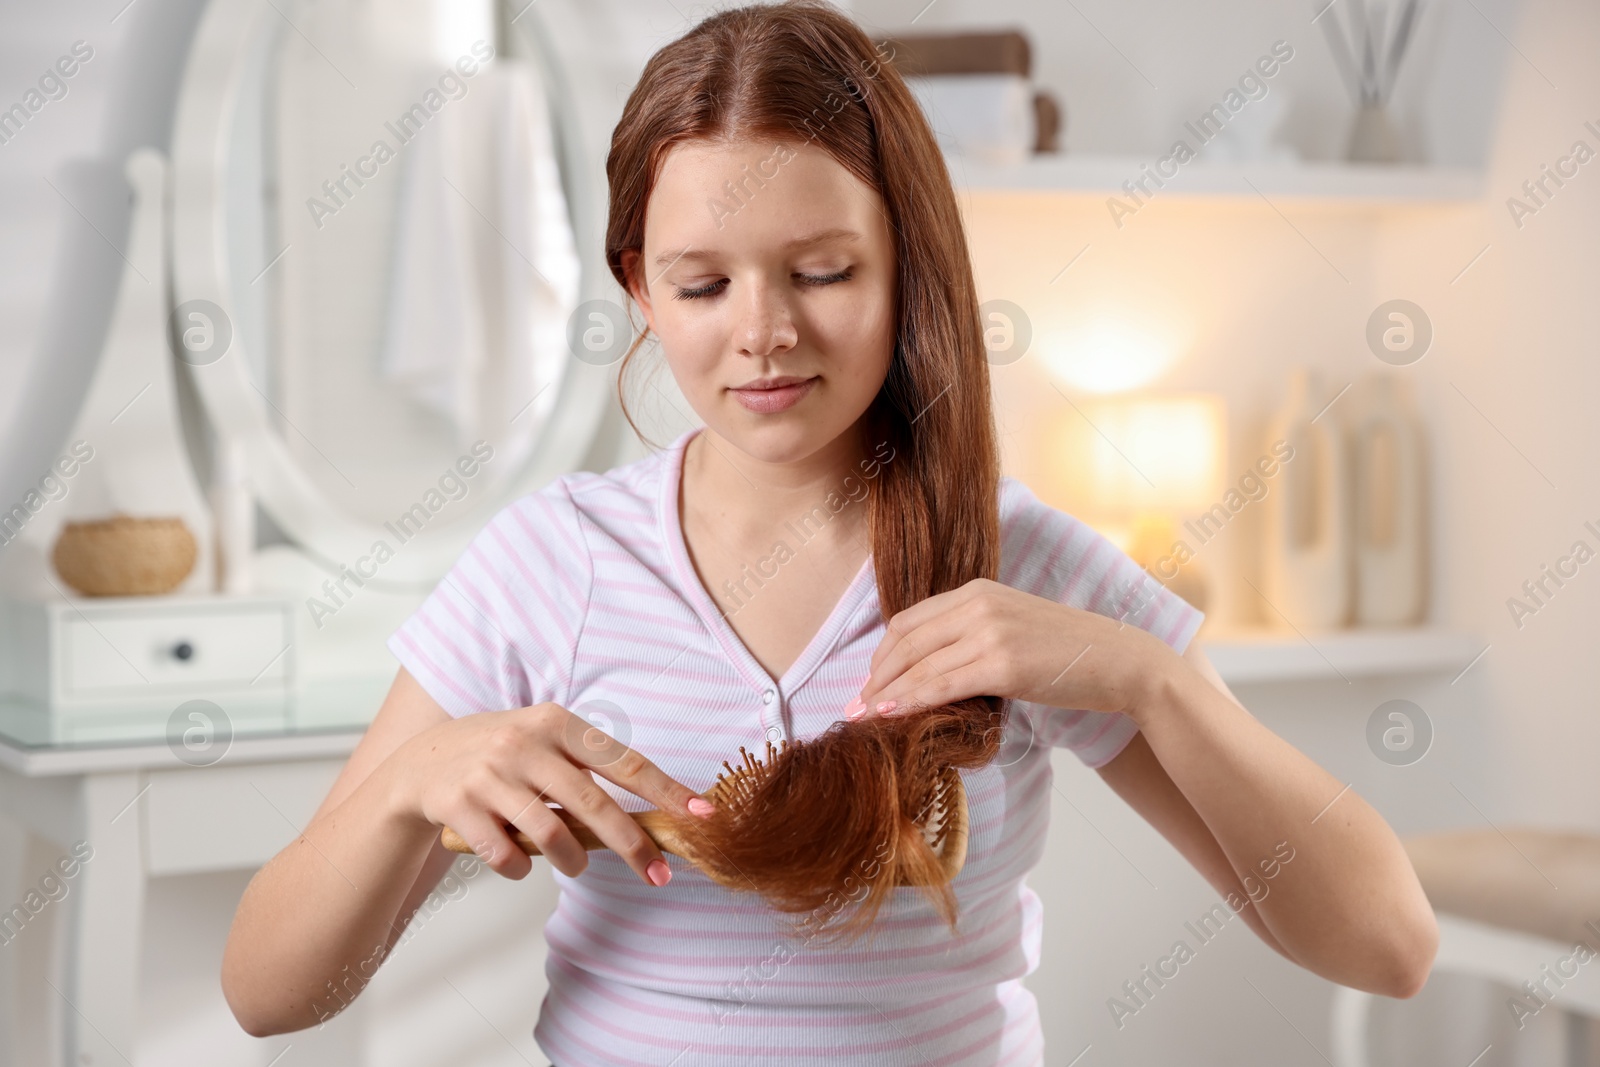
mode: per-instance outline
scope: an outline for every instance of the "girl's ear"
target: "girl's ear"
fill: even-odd
[[[648,288],[641,280],[637,269],[641,259],[640,251],[635,248],[622,251],[622,265],[625,276],[628,280],[628,292],[641,308],[645,317],[649,330],[654,330],[653,312]]]

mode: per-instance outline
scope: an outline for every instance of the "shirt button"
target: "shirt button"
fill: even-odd
[[[768,689],[762,692],[761,699],[763,704],[771,704],[775,697],[775,693],[773,689]]]

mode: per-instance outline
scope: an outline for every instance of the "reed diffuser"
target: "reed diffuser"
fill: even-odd
[[[1314,20],[1320,23],[1336,65],[1357,106],[1345,155],[1352,162],[1394,164],[1401,160],[1400,140],[1387,110],[1398,72],[1420,14],[1421,0],[1400,0],[1391,25],[1389,5],[1365,0],[1313,0],[1322,13]],[[1344,22],[1340,22],[1340,8],[1348,12]]]

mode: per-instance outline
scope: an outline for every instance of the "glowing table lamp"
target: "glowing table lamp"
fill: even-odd
[[[1204,608],[1207,594],[1203,573],[1194,559],[1194,539],[1177,533],[1180,519],[1205,512],[1217,501],[1226,450],[1226,418],[1223,400],[1212,394],[1139,392],[1078,399],[1062,419],[1057,457],[1061,467],[1060,483],[1073,503],[1069,509],[1098,528],[1159,580],[1198,607]]]

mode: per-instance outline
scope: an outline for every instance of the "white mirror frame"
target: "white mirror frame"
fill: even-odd
[[[229,149],[249,53],[280,16],[268,0],[211,0],[199,23],[185,69],[173,127],[173,304],[199,299],[215,302],[237,325],[228,249],[227,200]],[[268,404],[252,383],[245,340],[235,324],[230,348],[217,361],[199,366],[184,363],[219,438],[241,443],[254,491],[267,513],[299,547],[337,567],[369,553],[376,541],[392,539],[382,524],[348,516],[301,470],[271,422]],[[524,468],[497,492],[473,494],[453,518],[424,526],[383,568],[384,582],[431,584],[441,577],[473,537],[507,502],[544,486],[557,475],[579,468],[600,430],[615,384],[615,368],[591,365],[570,357],[556,399]],[[603,223],[593,193],[604,188],[603,172],[596,174],[571,102],[573,95],[552,62],[539,63],[558,138],[566,148],[564,189],[581,262],[579,301],[614,297],[616,287],[603,260]],[[537,33],[530,35],[548,58],[554,53],[550,43]]]

